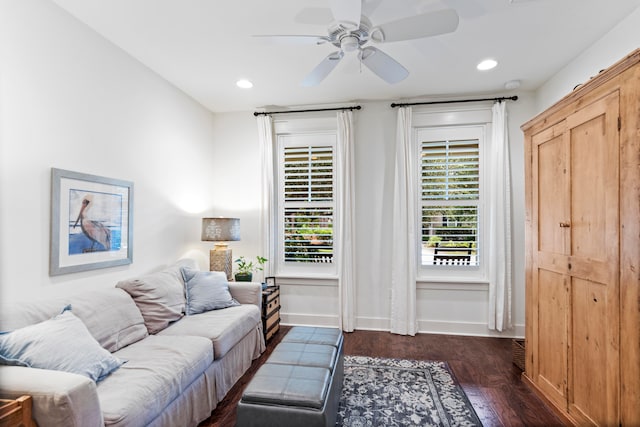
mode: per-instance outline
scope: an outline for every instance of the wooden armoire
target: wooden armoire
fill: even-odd
[[[640,426],[640,81],[640,48],[576,89],[557,103],[522,126],[525,136],[526,212],[526,355],[524,380],[544,398],[568,424],[610,426]]]

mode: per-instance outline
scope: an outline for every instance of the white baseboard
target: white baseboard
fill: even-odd
[[[339,326],[339,320],[337,315],[312,315],[296,313],[284,313],[280,312],[281,324],[291,326],[295,325],[300,326],[314,326],[337,327]]]
[[[419,321],[419,332],[424,333],[429,333],[455,335],[476,336],[511,338],[520,338],[524,337],[524,325],[514,325],[513,329],[507,330],[502,332],[490,330],[487,323],[453,322],[431,321],[426,320]]]
[[[516,325],[513,329],[501,332],[489,330],[486,323],[454,322],[450,322],[427,320],[418,320],[418,333],[426,333],[471,336],[477,336],[511,338],[520,338],[524,337],[525,325]],[[338,317],[334,315],[312,315],[296,313],[281,313],[281,324],[288,325],[338,327],[339,323]],[[386,318],[363,318],[361,317],[356,319],[356,330],[389,331],[389,326],[390,320]]]

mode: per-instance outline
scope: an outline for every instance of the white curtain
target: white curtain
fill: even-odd
[[[258,132],[261,160],[261,178],[262,182],[260,228],[262,255],[268,258],[270,262],[266,263],[264,270],[265,277],[272,276],[274,262],[270,258],[273,256],[272,247],[274,240],[271,229],[274,201],[274,193],[273,152],[274,154],[273,122],[271,116],[267,115],[257,115]]]
[[[511,214],[511,193],[508,133],[506,111],[506,102],[497,102],[493,107],[490,172],[490,192],[491,196],[489,216],[490,220],[489,237],[489,276],[490,280],[489,289],[489,329],[500,331],[512,328],[512,271]]]
[[[339,217],[337,221],[338,225],[338,236],[336,252],[339,256],[338,265],[340,312],[340,319],[341,329],[346,332],[352,332],[355,327],[355,215],[354,166],[354,148],[353,115],[352,111],[339,111],[337,115],[338,127],[337,150],[336,159],[338,174],[342,179],[338,183],[336,198],[338,206]]]
[[[397,123],[393,212],[393,231],[391,260],[392,272],[391,321],[391,333],[414,336],[417,331],[416,306],[416,253],[417,195],[416,158],[413,147],[412,138],[412,109],[408,107],[403,107],[398,109]]]

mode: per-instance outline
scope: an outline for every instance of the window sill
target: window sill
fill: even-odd
[[[279,285],[299,285],[322,286],[337,286],[338,282],[338,276],[325,276],[297,275],[288,275],[282,276],[278,275],[276,278],[276,283]]]
[[[484,291],[488,290],[489,284],[487,280],[464,280],[466,279],[453,280],[449,278],[441,280],[429,278],[430,279],[422,278],[417,278],[417,289],[434,290],[451,290],[474,291]]]

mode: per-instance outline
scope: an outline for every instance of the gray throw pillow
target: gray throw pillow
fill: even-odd
[[[234,306],[241,305],[231,296],[225,272],[200,271],[187,267],[182,267],[181,270],[185,282],[186,298],[186,315],[192,315],[211,310],[221,309]]]
[[[141,313],[146,327],[150,334],[154,334],[166,328],[170,323],[180,319],[185,306],[184,285],[179,265],[175,265],[164,270],[141,277],[121,281],[117,283],[116,287],[123,289],[131,296]]]
[[[62,313],[51,319],[10,332],[0,334],[0,364],[21,366],[70,372],[86,376],[95,381],[99,381],[120,367],[125,362],[117,358],[100,346],[80,319],[73,314],[68,305]]]

